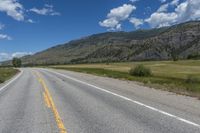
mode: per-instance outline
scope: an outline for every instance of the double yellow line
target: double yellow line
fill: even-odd
[[[35,72],[35,73],[38,78],[38,79],[42,86],[44,90],[43,94],[45,103],[48,108],[52,108],[51,109],[54,114],[55,119],[58,127],[60,131],[60,133],[67,133],[66,129],[60,116],[58,112],[54,102],[48,88],[46,84],[39,73],[40,72]]]

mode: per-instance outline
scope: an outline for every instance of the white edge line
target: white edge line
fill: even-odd
[[[0,88],[0,92],[4,90],[5,88],[11,84],[21,76],[23,72],[21,69],[19,74],[16,75],[18,76],[16,76],[7,83],[2,87]]]
[[[175,119],[183,122],[194,126],[200,128],[200,125],[198,124],[185,119],[174,115],[161,110],[156,108],[142,103],[138,101],[133,100],[124,96],[117,94],[102,88],[96,86],[80,80],[76,79],[60,73],[53,71],[45,69],[43,69],[43,70],[51,72],[61,76],[77,82],[84,84],[91,87],[95,88],[99,90],[113,95],[123,99],[134,103],[141,106],[145,107],[149,109],[160,113],[167,116],[171,117]]]

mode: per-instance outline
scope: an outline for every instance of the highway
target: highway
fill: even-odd
[[[134,82],[120,80],[67,71],[37,68],[22,68],[20,73],[5,83],[0,85],[0,133],[200,133],[200,102],[198,99],[179,95],[169,92],[157,90],[139,85]]]

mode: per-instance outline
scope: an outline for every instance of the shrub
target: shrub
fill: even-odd
[[[12,63],[14,67],[21,67],[21,63],[22,65],[21,59],[17,58],[13,58]]]
[[[195,77],[191,75],[189,75],[186,79],[186,83],[192,83],[190,84],[194,83],[197,83],[198,82],[198,78]]]
[[[134,68],[131,68],[129,73],[131,74],[129,75],[142,77],[148,76],[151,76],[152,74],[151,70],[143,65],[139,65]]]
[[[200,54],[198,53],[193,53],[189,55],[188,55],[187,59],[200,59]]]
[[[0,78],[0,83],[3,83],[4,81],[4,80]]]

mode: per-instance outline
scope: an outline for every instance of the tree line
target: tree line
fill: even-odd
[[[21,67],[22,63],[22,62],[20,58],[13,58],[12,63],[14,67],[17,67],[15,68]]]

